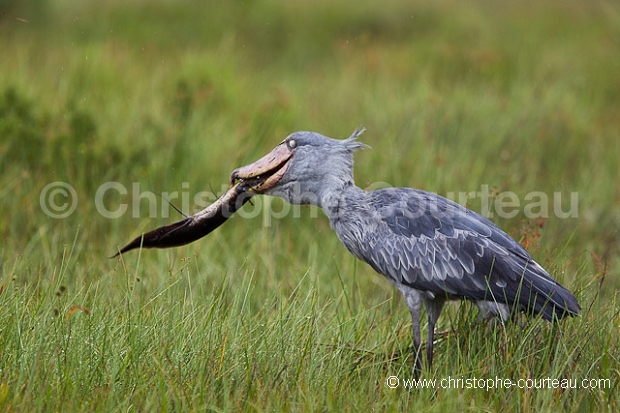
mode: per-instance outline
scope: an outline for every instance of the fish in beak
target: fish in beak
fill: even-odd
[[[247,192],[245,187],[238,183],[233,186],[215,202],[199,212],[191,216],[186,216],[183,220],[155,229],[136,238],[119,250],[112,258],[116,257],[128,251],[139,248],[167,248],[180,246],[188,244],[205,236],[220,226],[248,201],[253,195]]]
[[[230,184],[232,185],[240,183],[247,191],[257,194],[262,193],[276,185],[280,181],[287,170],[288,166],[293,154],[285,142],[282,142],[268,154],[251,164],[235,169],[230,176]]]
[[[229,190],[215,202],[203,210],[178,222],[161,227],[146,233],[136,238],[118,251],[115,257],[136,248],[165,248],[181,246],[192,242],[210,233],[221,225],[256,194],[262,193],[278,183],[286,171],[293,154],[286,143],[281,143],[268,154],[252,164],[236,169],[231,173]]]

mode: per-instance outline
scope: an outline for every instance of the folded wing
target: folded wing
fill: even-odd
[[[376,230],[365,233],[363,258],[377,271],[412,288],[454,298],[461,297],[473,300],[494,301],[538,314],[549,320],[555,314],[560,318],[566,314],[577,315],[581,310],[574,296],[551,277],[527,252],[520,244],[487,219],[447,199],[423,191],[399,188],[399,192],[389,189],[372,192],[372,203],[377,222]]]

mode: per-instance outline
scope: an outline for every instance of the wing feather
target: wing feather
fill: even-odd
[[[407,188],[389,188],[369,193],[368,222],[358,241],[342,236],[341,240],[357,256],[371,265],[375,270],[391,279],[393,283],[438,295],[458,296],[474,300],[492,300],[542,314],[544,318],[550,319],[554,313],[561,317],[566,312],[578,315],[579,307],[574,296],[552,279],[541,266],[537,264],[521,245],[487,219],[453,202],[434,194]]]

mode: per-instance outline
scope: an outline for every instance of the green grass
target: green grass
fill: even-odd
[[[0,14],[0,329],[0,409],[4,411],[172,411],[289,410],[364,411],[373,410],[618,411],[619,358],[620,204],[618,157],[620,153],[620,8],[613,2],[501,3],[450,1],[336,2],[157,2],[42,2],[30,8],[0,0],[0,11],[29,20],[28,24]],[[211,190],[220,193],[232,169],[259,158],[292,131],[308,129],[343,138],[363,123],[368,129],[362,140],[374,148],[356,154],[356,180],[360,186],[409,186],[457,196],[487,188],[496,194],[510,190],[522,201],[516,216],[492,218],[579,298],[583,316],[552,325],[538,319],[504,327],[476,323],[476,311],[470,304],[448,306],[439,322],[434,366],[425,379],[609,379],[610,389],[389,389],[387,377],[411,378],[410,327],[407,307],[394,287],[342,248],[323,214],[302,206],[277,219],[269,214],[287,207],[279,200],[260,199],[238,216],[201,241],[183,248],[126,254],[121,261],[106,258],[138,233],[178,219],[157,197],[153,217],[143,191],[181,193],[174,202],[191,211],[195,194]],[[72,185],[79,200],[73,213],[59,220],[48,217],[39,202],[43,188],[57,180]],[[525,215],[525,198],[534,191],[562,197],[562,210],[569,210],[570,193],[578,194],[577,218],[560,218],[550,205],[548,218],[534,219]],[[101,202],[110,211],[125,203],[129,210],[114,220],[102,215],[96,194],[107,181],[123,185],[129,192],[107,191]],[[480,197],[469,197],[468,206],[481,211]]]

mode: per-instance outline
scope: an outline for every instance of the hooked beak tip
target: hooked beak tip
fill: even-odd
[[[233,184],[240,180],[244,189],[256,193],[261,193],[277,184],[280,180],[287,169],[289,161],[292,155],[287,146],[280,144],[268,154],[251,164],[235,169],[230,176],[230,183]]]

